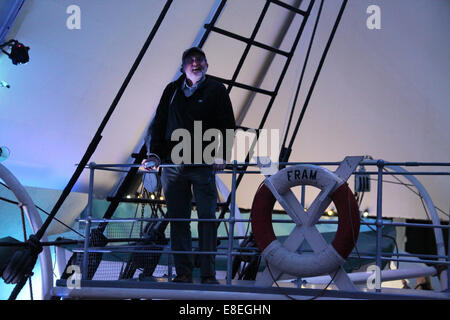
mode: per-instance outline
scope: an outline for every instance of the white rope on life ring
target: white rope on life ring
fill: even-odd
[[[265,180],[264,184],[259,188],[254,198],[251,211],[251,218],[252,230],[257,244],[268,264],[275,266],[285,273],[299,277],[307,277],[320,275],[333,272],[342,266],[355,245],[359,234],[360,224],[359,207],[347,183],[329,170],[318,166],[310,165],[298,165],[283,169]],[[331,244],[322,245],[318,251],[313,248],[314,253],[299,254],[288,250],[276,239],[272,224],[272,213],[274,205],[277,200],[285,207],[289,207],[293,197],[288,197],[292,187],[301,185],[310,185],[329,192],[328,195],[334,203],[338,212],[338,228],[334,239]],[[316,221],[315,217],[309,216],[304,212],[296,212],[293,218],[291,210],[286,210],[296,223],[307,228],[313,227]]]

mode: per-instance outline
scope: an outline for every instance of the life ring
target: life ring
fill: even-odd
[[[307,277],[330,273],[344,264],[345,260],[353,249],[358,238],[360,226],[360,218],[358,205],[347,183],[327,169],[312,165],[298,165],[283,169],[265,180],[265,182],[257,191],[252,204],[251,215],[252,230],[257,245],[266,261],[271,265],[276,266],[281,272],[300,277]],[[272,213],[276,200],[268,185],[281,196],[292,187],[300,185],[311,185],[323,190],[331,185],[334,185],[329,196],[335,204],[338,215],[338,227],[334,240],[319,252],[300,254],[288,251],[276,238],[272,224]]]

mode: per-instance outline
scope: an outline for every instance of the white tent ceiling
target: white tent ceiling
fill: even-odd
[[[450,158],[449,106],[450,96],[450,2],[446,0],[350,0],[323,68],[290,157],[290,161],[339,161],[348,155],[366,155],[389,161],[431,161],[448,162]],[[6,39],[17,39],[30,47],[30,63],[14,67],[6,55],[0,56],[0,80],[5,80],[11,85],[10,89],[0,88],[0,145],[7,145],[12,154],[5,164],[25,186],[62,190],[68,182],[114,98],[165,3],[161,0],[38,0],[27,0]],[[103,138],[90,161],[98,163],[126,163],[131,161],[130,155],[140,149],[145,131],[152,117],[165,85],[177,76],[182,50],[198,43],[217,0],[175,0],[103,133]],[[308,23],[265,126],[283,131],[298,79],[315,18]],[[203,46],[208,58],[210,74],[230,79],[244,48],[244,44],[213,33]],[[229,0],[217,24],[221,28],[246,36],[250,35],[265,1],[261,0]],[[396,185],[385,185],[384,216],[426,218],[419,199],[404,188]],[[299,114],[306,92],[342,1],[326,1],[304,84],[294,118]],[[280,31],[288,16],[287,10],[272,4],[256,40],[270,45],[280,39]],[[447,176],[441,177],[420,177],[436,205],[448,212],[450,184]],[[261,49],[252,49],[237,82],[254,84],[268,53]],[[254,129],[258,126],[268,99],[257,95],[241,124]],[[248,208],[262,176],[253,176],[243,180],[237,198],[239,206]],[[102,198],[113,190],[119,176],[114,173],[100,172],[96,174],[95,195]],[[260,87],[273,91],[285,58],[275,58]],[[381,8],[381,30],[369,30],[366,25],[368,6],[374,4]],[[81,29],[69,30],[66,25],[69,15],[66,10],[69,5],[78,5],[81,10]],[[233,88],[231,96],[236,117],[240,116],[249,95],[244,90]],[[289,51],[302,18],[296,17],[279,47]],[[85,171],[73,191],[87,192],[88,175]],[[376,191],[366,197],[364,205],[374,212]],[[318,0],[312,14],[314,18],[318,8]],[[308,195],[306,203],[310,203],[313,195]]]

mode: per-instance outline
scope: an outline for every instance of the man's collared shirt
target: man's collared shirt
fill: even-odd
[[[197,83],[192,86],[189,86],[186,81],[186,78],[184,81],[182,85],[182,89],[186,97],[188,97],[192,96],[201,83],[205,81],[206,77],[205,78],[205,74]]]

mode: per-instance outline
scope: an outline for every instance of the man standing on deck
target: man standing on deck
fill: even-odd
[[[181,163],[187,166],[163,167],[161,180],[167,204],[167,218],[191,218],[192,199],[194,195],[199,219],[216,219],[217,192],[215,181],[215,171],[224,169],[226,160],[230,160],[233,141],[233,137],[227,136],[226,129],[235,129],[235,120],[230,99],[223,84],[206,75],[208,65],[205,53],[199,47],[192,47],[183,52],[181,66],[182,76],[167,85],[163,93],[147,138],[147,158],[141,163],[147,168],[156,170],[161,163]],[[171,221],[171,249],[177,251],[192,251],[190,222],[180,221]],[[211,252],[217,249],[217,228],[215,222],[198,222],[199,250]],[[176,282],[192,283],[193,262],[190,254],[173,254],[177,276],[172,280]],[[215,268],[215,255],[199,254],[201,282],[207,284],[217,284]],[[221,140],[221,146],[211,152],[213,161],[206,161],[204,151],[208,142],[203,141],[204,132],[215,128],[221,137],[215,136],[215,142]],[[173,139],[175,133],[180,129],[190,134],[191,142],[183,145],[189,147],[177,152],[179,143]],[[205,164],[201,166],[189,166],[189,164]],[[222,150],[221,154],[215,154],[215,150]],[[197,135],[200,127],[201,136]]]

